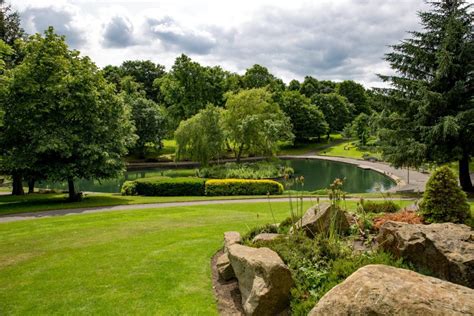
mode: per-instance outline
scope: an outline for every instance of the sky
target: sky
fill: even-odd
[[[148,59],[165,66],[169,70],[177,56],[183,53],[202,64],[210,66],[219,65],[225,69],[243,74],[245,70],[255,64],[266,66],[270,72],[288,82],[293,79],[301,80],[308,74],[322,80],[342,80],[351,79],[370,87],[385,86],[376,75],[393,73],[388,64],[383,60],[384,54],[390,51],[389,45],[396,44],[408,36],[407,31],[420,29],[417,12],[427,8],[423,0],[285,0],[244,0],[236,1],[214,0],[143,0],[139,1],[113,0],[10,0],[14,9],[20,12],[23,28],[30,34],[41,32],[52,24],[58,33],[65,35],[71,48],[80,50],[82,54],[90,56],[98,66],[119,65],[125,60]]]

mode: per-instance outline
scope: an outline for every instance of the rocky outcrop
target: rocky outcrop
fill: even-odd
[[[325,294],[309,314],[313,316],[320,315],[474,315],[474,290],[435,278],[424,276],[412,271],[381,265],[368,265],[356,271],[343,282]]]
[[[234,244],[241,244],[242,242],[242,238],[239,232],[231,231],[229,232],[225,232],[224,235],[224,252],[227,253],[230,246]]]
[[[295,224],[296,229],[303,229],[309,237],[313,237],[316,235],[322,233],[327,235],[333,226],[338,233],[347,231],[349,229],[350,225],[346,216],[345,212],[337,208],[333,207],[329,204],[325,203],[326,204],[316,205],[307,210],[300,221]]]
[[[382,249],[391,253],[397,257],[402,257],[419,267],[429,270],[435,276],[448,281],[474,288],[474,237],[473,230],[466,225],[449,223],[425,225],[420,224],[414,225],[403,223],[390,221],[381,226],[377,241],[379,245]]]
[[[232,280],[230,279],[235,278],[235,274],[233,269],[230,263],[227,253],[224,253],[218,257],[216,263],[218,274],[221,279],[225,281]]]
[[[279,238],[281,238],[285,235],[274,233],[262,233],[255,236],[252,241],[254,243],[258,242],[261,243],[271,242],[272,241]]]
[[[228,248],[228,253],[229,259],[239,283],[239,288],[241,292],[243,309],[246,315],[275,315],[281,313],[288,307],[290,295],[290,289],[293,283],[289,269],[282,261],[278,254],[268,248],[253,248],[236,244],[234,244]]]

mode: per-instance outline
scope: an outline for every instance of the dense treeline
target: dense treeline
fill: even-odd
[[[13,194],[23,194],[22,181],[28,181],[32,190],[36,180],[65,180],[69,182],[70,199],[77,199],[73,181],[79,178],[102,179],[116,175],[124,169],[123,156],[129,153],[143,159],[150,149],[159,150],[167,137],[177,139],[177,159],[193,159],[205,164],[231,152],[238,161],[245,155],[274,155],[282,142],[302,142],[315,141],[339,131],[356,138],[363,147],[372,137],[380,147],[386,159],[397,166],[417,167],[426,162],[444,163],[459,159],[461,183],[466,190],[472,189],[469,177],[469,163],[474,145],[472,89],[472,17],[463,1],[444,1],[432,3],[436,11],[421,13],[425,33],[413,33],[414,38],[396,46],[387,59],[401,76],[381,77],[392,84],[393,89],[367,90],[360,84],[350,80],[335,82],[307,76],[303,81],[293,80],[286,84],[262,65],[252,65],[243,75],[227,71],[218,66],[203,66],[184,54],[176,58],[174,65],[167,71],[164,66],[148,60],[128,60],[117,66],[110,65],[100,69],[89,59],[68,48],[64,37],[57,35],[51,27],[41,35],[26,36],[20,25],[19,16],[4,1],[0,0],[0,93],[2,104],[2,130],[0,136],[1,172],[13,176]]]

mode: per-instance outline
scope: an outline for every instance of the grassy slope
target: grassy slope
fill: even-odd
[[[250,227],[273,221],[267,203],[254,203],[185,207],[150,210],[122,211],[59,217],[0,224],[0,315],[11,314],[71,314],[75,315],[92,314],[116,315],[137,314],[176,315],[216,315],[216,309],[211,286],[209,259],[222,246],[222,233],[231,229],[245,233]],[[272,207],[277,222],[289,216],[287,203],[274,203]],[[356,202],[348,202],[348,207],[354,207]]]

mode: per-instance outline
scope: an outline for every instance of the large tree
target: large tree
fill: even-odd
[[[7,4],[4,0],[0,0],[0,39],[10,46],[14,46],[17,39],[24,38],[25,33],[20,24],[20,17],[18,12],[12,10],[11,5]]]
[[[368,106],[368,102],[365,88],[362,85],[351,80],[346,80],[342,82],[337,84],[337,93],[347,98],[348,101],[354,105],[354,115],[359,115],[360,113],[364,113],[369,114],[370,110]]]
[[[125,168],[122,157],[126,152],[126,148],[133,139],[133,133],[128,111],[121,97],[115,94],[113,86],[107,83],[98,69],[87,57],[80,57],[78,52],[69,50],[64,38],[55,34],[53,29],[49,28],[42,37],[39,33],[30,38],[25,48],[25,57],[21,64],[15,67],[11,72],[6,99],[3,132],[0,139],[2,153],[1,168],[17,177],[35,176],[55,181],[67,181],[69,185],[69,199],[74,200],[80,197],[76,192],[74,179],[103,179],[115,176]]]
[[[282,93],[280,103],[279,102],[281,108],[290,119],[293,126],[293,132],[297,141],[306,141],[312,138],[318,138],[322,135],[326,134],[329,128],[322,112],[318,107],[311,104],[311,100],[298,92],[299,91],[286,91]]]
[[[184,54],[177,58],[169,73],[155,81],[155,86],[158,87],[163,97],[163,101],[167,108],[173,121],[173,126],[177,127],[180,121],[189,118],[205,107],[209,102],[217,106],[224,104],[224,86],[225,72],[219,67],[203,67],[198,63],[193,61]]]
[[[392,47],[393,51],[385,56],[397,75],[380,77],[391,84],[392,88],[385,91],[387,99],[386,106],[387,114],[381,132],[382,149],[386,158],[395,165],[400,166],[412,165],[417,166],[423,162],[445,163],[458,160],[460,182],[463,189],[467,191],[473,191],[469,170],[469,162],[474,152],[474,117],[473,80],[474,62],[473,19],[470,5],[461,0],[430,1],[431,10],[419,13],[423,30],[411,32],[411,37]],[[413,155],[419,158],[414,160]]]
[[[208,105],[205,109],[200,110],[196,115],[186,120],[181,122],[178,128],[175,132],[175,137],[177,145],[176,156],[179,160],[184,156],[200,163],[204,166],[207,166],[211,160],[219,158],[224,148],[224,132],[222,126],[222,109],[216,107],[212,105]]]
[[[351,121],[352,106],[346,98],[335,93],[329,93],[327,94],[317,94],[313,95],[312,100],[315,105],[319,107],[324,114],[325,119],[329,125],[328,134],[328,139],[330,133],[338,132],[342,131],[347,124]]]
[[[292,141],[294,137],[291,131],[292,128],[290,120],[280,109],[278,104],[273,101],[272,94],[264,88],[244,90],[237,93],[229,94],[226,102],[224,116],[224,125],[226,132],[228,145],[232,148],[238,163],[244,153],[260,154],[271,156],[276,152],[279,141]]]

